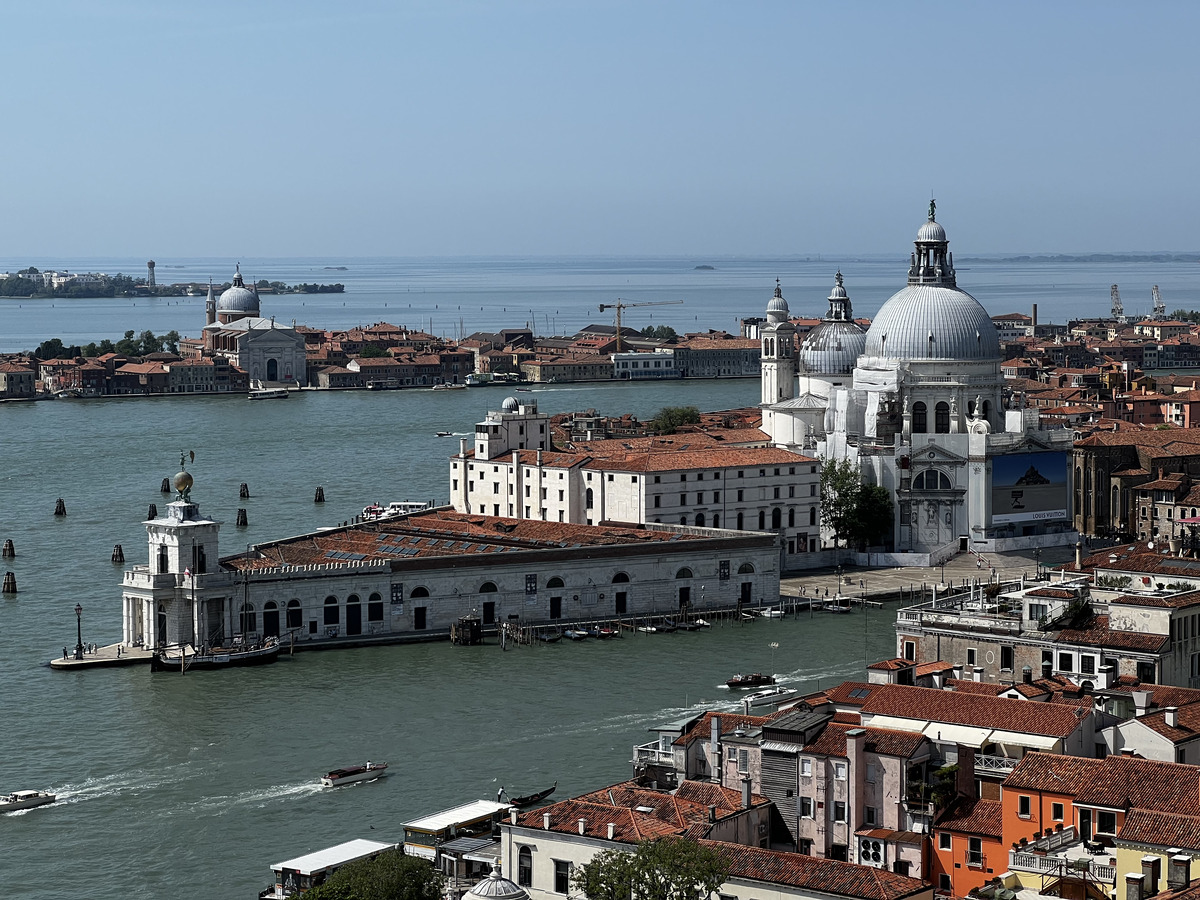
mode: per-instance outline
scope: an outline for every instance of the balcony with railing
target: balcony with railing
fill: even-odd
[[[975,768],[977,772],[996,774],[1006,776],[1012,772],[1020,760],[1008,757],[982,754],[976,754],[975,759]]]
[[[1116,874],[1115,865],[1110,864],[1111,857],[1106,850],[1103,856],[1096,858],[1089,852],[1088,845],[1079,839],[1075,827],[1071,826],[1009,852],[1009,867],[1011,871],[1032,873],[1051,878],[1073,877],[1090,879],[1110,885],[1115,885]]]
[[[674,751],[670,748],[662,748],[657,740],[641,745],[634,746],[634,756],[632,762],[636,765],[674,766]]]

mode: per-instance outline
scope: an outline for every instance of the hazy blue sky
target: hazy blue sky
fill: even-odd
[[[906,253],[932,191],[957,252],[1200,249],[1197,157],[1200,3],[608,2],[175,2],[171,0],[40,0],[5,4],[3,181],[0,255],[293,256],[313,255]]]

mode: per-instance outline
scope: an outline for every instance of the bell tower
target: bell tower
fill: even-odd
[[[794,398],[796,389],[795,328],[789,320],[789,307],[782,294],[780,283],[777,278],[774,295],[767,307],[767,324],[761,329],[761,403],[768,405]]]

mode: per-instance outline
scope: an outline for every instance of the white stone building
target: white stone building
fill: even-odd
[[[461,616],[477,614],[486,628],[512,619],[524,624],[606,620],[618,616],[672,615],[684,609],[695,612],[735,606],[739,600],[760,604],[778,600],[779,552],[775,534],[652,525],[637,527],[595,527],[463,514],[441,509],[259,544],[218,562],[219,523],[204,517],[190,498],[191,476],[182,471],[175,479],[180,493],[161,517],[147,522],[148,562],[126,571],[123,582],[124,644],[154,647],[183,642],[218,647],[239,636],[248,643],[274,635],[299,644],[315,641],[351,643],[444,637]]]
[[[219,355],[247,373],[252,384],[269,383],[306,384],[306,354],[304,337],[295,328],[261,316],[258,293],[254,286],[246,287],[238,266],[232,285],[215,299],[210,285],[206,302],[206,324],[203,331],[205,355]]]
[[[928,220],[918,233],[905,287],[890,298],[875,316],[850,374],[845,371],[847,349],[853,340],[848,298],[835,287],[830,316],[806,337],[805,347],[817,344],[822,330],[839,321],[839,339],[800,355],[813,361],[804,375],[805,393],[797,394],[787,306],[777,291],[767,310],[770,323],[762,329],[764,428],[779,446],[825,458],[850,459],[860,466],[865,483],[884,486],[893,495],[897,512],[891,549],[925,562],[964,549],[999,550],[1074,542],[1066,465],[1074,434],[1068,430],[1040,431],[1036,410],[1005,409],[1000,347],[995,326],[981,304],[958,287],[945,230],[935,220],[931,202]]]
[[[539,413],[535,402],[510,399],[476,426],[475,449],[469,452],[464,439],[459,454],[450,460],[451,503],[458,512],[577,524],[646,523],[778,533],[784,571],[804,566],[806,557],[819,549],[820,515],[820,473],[817,459],[779,448],[634,449],[604,456],[551,450],[549,416]]]

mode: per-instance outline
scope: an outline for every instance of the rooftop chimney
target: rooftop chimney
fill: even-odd
[[[961,680],[963,673],[963,667],[961,664],[957,664],[952,667],[953,674],[953,678],[957,680]]]
[[[1141,690],[1131,692],[1135,707],[1135,717],[1140,717],[1145,715],[1147,711],[1150,697],[1150,691]]]
[[[581,817],[578,821],[578,832],[580,835],[584,835],[586,831],[586,819]]]
[[[515,808],[510,810],[510,823],[515,826],[518,822],[519,811]]]
[[[1158,893],[1158,884],[1161,861],[1160,857],[1153,855],[1146,855],[1141,858],[1141,867],[1144,880],[1143,885],[1146,897],[1151,897]]]
[[[975,666],[973,669],[973,680],[976,682],[983,682],[983,675],[984,671],[983,667]]]
[[[1047,679],[1051,676],[1053,669],[1053,664],[1051,660],[1044,660],[1041,665],[1042,678]]]
[[[1077,570],[1082,570],[1082,543],[1078,540],[1075,545],[1075,562]]]
[[[1032,678],[1033,671],[1031,666],[1025,665],[1022,670],[1022,681],[1026,684],[1031,684],[1033,679]]]
[[[1190,869],[1191,857],[1180,852],[1170,856],[1168,866],[1167,887],[1172,890],[1177,890],[1187,887],[1190,883]]]
[[[1165,724],[1169,727],[1174,728],[1178,728],[1178,708],[1173,706],[1164,708],[1164,716]]]
[[[709,823],[715,823],[717,818],[716,813],[717,807],[714,805],[708,805],[708,819]]]
[[[615,832],[615,823],[607,823],[607,836],[608,840],[613,840]]]
[[[1141,874],[1128,873],[1125,875],[1126,885],[1126,900],[1144,900],[1144,884],[1145,876]]]
[[[744,776],[742,780],[742,805],[743,809],[749,809],[751,806],[751,780],[749,776]]]
[[[1035,302],[1032,306],[1032,327],[1036,330],[1038,322],[1038,306]]]
[[[550,827],[551,815],[550,813],[543,813],[543,826],[544,830],[549,830]]]

